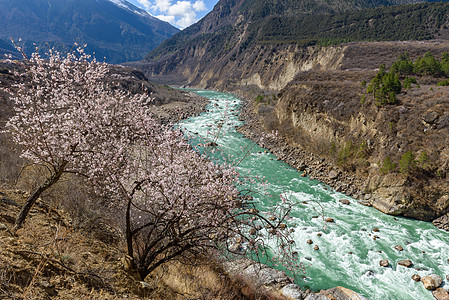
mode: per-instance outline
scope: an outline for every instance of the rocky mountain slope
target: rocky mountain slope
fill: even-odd
[[[62,50],[70,50],[76,42],[81,45],[87,44],[87,51],[95,54],[98,60],[105,58],[107,62],[116,63],[143,59],[144,55],[157,46],[164,40],[180,31],[176,28],[150,15],[145,11],[136,7],[125,0],[19,0],[12,1],[7,0],[0,0],[0,53],[10,53],[11,49],[10,37],[17,41],[22,38],[21,44],[27,54],[33,52],[36,45],[40,50],[47,50],[52,47]]]
[[[281,1],[257,2],[242,1],[220,1],[211,13],[197,23],[164,42],[147,56],[144,63],[140,65],[150,77],[164,81],[174,81],[204,87],[221,87],[226,89],[258,82],[259,76],[263,86],[270,89],[277,88],[276,81],[289,82],[301,69],[290,63],[311,55],[314,50],[303,48],[312,45],[324,46],[349,41],[372,40],[422,40],[446,35],[449,4],[445,3],[405,5],[365,9],[372,6],[406,3],[411,1],[364,1],[360,2],[348,1]]]

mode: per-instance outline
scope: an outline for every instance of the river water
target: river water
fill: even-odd
[[[307,266],[306,277],[296,284],[316,291],[341,285],[359,293],[370,299],[405,299],[434,299],[431,293],[424,288],[422,284],[411,279],[413,274],[418,274],[422,277],[434,273],[440,275],[444,280],[449,271],[449,233],[438,229],[430,223],[404,218],[385,215],[374,209],[359,204],[348,196],[334,191],[320,182],[299,176],[302,174],[276,158],[265,149],[259,147],[236,131],[236,126],[241,125],[237,114],[242,101],[230,94],[196,89],[196,93],[211,100],[206,111],[197,117],[192,117],[181,124],[182,128],[203,139],[215,139],[217,127],[221,131],[216,141],[221,150],[238,161],[249,148],[251,152],[238,166],[240,172],[267,179],[271,193],[285,196],[298,203],[292,213],[293,217],[289,225],[295,228],[294,237],[297,249],[302,261]],[[410,259],[414,265],[410,268],[397,265],[397,261]],[[387,268],[381,267],[378,262],[387,258],[391,265]],[[269,209],[269,204],[263,199],[256,199],[264,209]],[[335,222],[326,224],[323,220],[322,216],[334,218]],[[340,199],[349,199],[350,205],[339,203]],[[395,245],[403,246],[403,251],[394,250]],[[306,244],[308,239],[312,239],[313,245]],[[318,251],[313,250],[314,245],[320,246]]]

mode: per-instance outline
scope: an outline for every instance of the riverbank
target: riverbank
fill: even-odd
[[[168,103],[156,105],[151,105],[149,109],[154,116],[159,121],[164,124],[174,124],[180,121],[191,117],[196,116],[205,111],[205,107],[206,107],[208,103],[207,99],[196,94],[192,92],[180,91],[185,95],[184,101],[176,101]]]
[[[291,146],[288,141],[278,138],[265,139],[262,146],[267,149],[280,160],[285,162],[294,168],[313,179],[316,179],[329,186],[336,191],[346,194],[346,195],[359,200],[359,203],[370,206],[367,200],[371,196],[362,192],[364,184],[364,180],[356,177],[352,174],[340,169],[334,168],[333,164],[327,160],[305,150],[299,145],[296,147]],[[243,101],[240,117],[246,124],[238,128],[238,131],[254,142],[259,143],[260,137],[264,131],[263,126],[257,118],[255,113],[253,112],[256,108],[252,101],[241,95],[239,95]]]

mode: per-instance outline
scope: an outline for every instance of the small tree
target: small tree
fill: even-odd
[[[417,159],[417,163],[418,163],[420,167],[424,169],[424,168],[428,167],[430,159],[426,151],[425,150],[421,152]]]
[[[400,173],[404,175],[404,176],[408,176],[414,171],[416,167],[416,163],[415,156],[411,150],[409,151],[408,151],[402,155],[399,161],[399,167]]]
[[[427,52],[424,56],[416,60],[416,61],[414,65],[414,71],[416,74],[433,76],[437,77],[443,75],[443,72],[441,63],[437,60],[435,58],[430,52]]]
[[[385,175],[385,174],[389,173],[393,171],[397,168],[397,164],[393,162],[389,156],[387,156],[384,160],[380,169],[380,172]]]
[[[444,52],[442,55],[441,62],[441,68],[443,73],[447,76],[449,76],[449,54],[448,52]]]
[[[367,93],[373,94],[375,100],[375,104],[379,106],[390,104],[396,104],[397,102],[396,94],[401,93],[402,87],[398,74],[391,72],[385,72],[385,65],[380,65],[379,71],[368,86],[367,89]]]
[[[155,122],[147,118],[144,114],[138,115],[142,96],[129,97],[126,93],[111,89],[105,84],[101,83],[108,69],[107,64],[95,62],[80,47],[76,52],[69,53],[65,58],[56,52],[50,51],[47,60],[42,58],[37,52],[21,63],[26,70],[21,76],[22,81],[15,86],[17,90],[12,98],[15,102],[15,115],[6,123],[6,132],[11,134],[15,142],[23,146],[24,150],[22,156],[28,159],[34,164],[44,166],[50,173],[29,196],[16,219],[13,232],[21,227],[30,209],[43,192],[55,184],[64,173],[81,174],[90,180],[106,183],[109,177],[104,177],[104,171],[122,165],[124,155],[128,150],[126,145],[140,137],[147,127],[155,126]]]
[[[392,65],[390,69],[390,72],[396,73],[402,75],[412,75],[413,73],[413,61],[409,59],[409,54],[406,52],[400,55],[396,61]]]

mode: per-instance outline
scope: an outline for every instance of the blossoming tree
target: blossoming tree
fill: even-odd
[[[228,165],[217,165],[191,148],[180,131],[157,123],[150,115],[143,103],[149,103],[144,95],[133,96],[107,85],[102,81],[108,69],[107,65],[90,59],[80,48],[77,53],[70,53],[63,57],[58,52],[50,52],[45,60],[36,53],[23,63],[26,72],[21,75],[22,81],[17,84],[14,96],[16,114],[7,122],[6,129],[24,149],[22,156],[48,169],[49,175],[31,194],[19,213],[12,231],[16,232],[22,225],[31,207],[42,193],[56,183],[64,173],[74,173],[82,176],[100,193],[124,211],[126,241],[128,253],[143,279],[160,265],[177,258],[207,253],[207,249],[229,253],[255,255],[272,250],[269,245],[274,243],[279,249],[279,261],[294,271],[299,266],[292,255],[293,243],[284,222],[292,206],[284,200],[279,210],[272,209],[276,217],[269,218],[264,216],[238,191],[239,175],[236,170]]]
[[[157,124],[142,109],[141,102],[144,96],[130,96],[122,91],[110,88],[101,82],[107,71],[107,65],[90,59],[81,48],[75,53],[70,53],[63,57],[58,53],[50,52],[47,60],[40,57],[38,53],[34,53],[31,58],[21,63],[26,71],[20,75],[21,81],[15,87],[13,98],[15,102],[15,115],[6,123],[6,131],[11,134],[15,142],[23,146],[22,156],[37,164],[45,167],[50,175],[33,191],[20,211],[12,231],[14,232],[21,227],[31,207],[43,192],[56,183],[64,173],[73,173],[82,175],[92,181],[102,182],[102,186],[108,186],[107,182],[112,179],[105,174],[124,165],[127,149],[126,145],[155,129]]]

